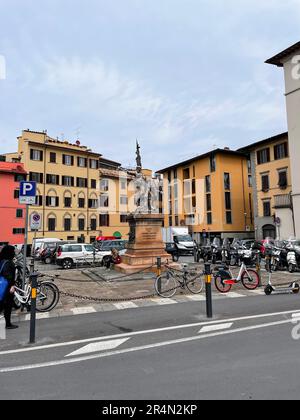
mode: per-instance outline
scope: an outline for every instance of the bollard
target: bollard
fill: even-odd
[[[161,268],[161,264],[162,262],[161,257],[158,257],[157,260],[157,277],[159,277],[158,284],[158,290],[160,294],[161,292],[161,272],[162,272]]]
[[[31,287],[31,307],[30,328],[30,344],[36,343],[35,342],[36,322],[36,307],[37,287],[37,277],[38,279],[37,273],[33,273],[30,277]]]
[[[206,304],[207,318],[211,318],[213,317],[212,304],[212,290],[211,285],[212,277],[211,268],[211,264],[209,263],[205,263],[204,267],[205,267],[205,274],[206,294]]]

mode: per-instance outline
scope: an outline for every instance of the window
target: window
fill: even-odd
[[[14,199],[18,199],[20,194],[20,191],[18,190],[14,190]]]
[[[207,213],[207,224],[210,225],[212,224],[212,213],[208,212],[210,213]]]
[[[96,231],[97,229],[97,219],[93,218],[91,220],[90,228],[92,231]]]
[[[71,231],[71,219],[69,218],[65,218],[64,221],[64,231]]]
[[[205,177],[206,192],[209,193],[211,192],[211,176],[209,175]]]
[[[251,187],[253,186],[253,180],[252,175],[248,175],[248,186]]]
[[[229,192],[225,192],[225,202],[226,210],[231,210],[231,193]]]
[[[52,185],[59,185],[59,175],[47,174],[46,177],[46,183]]]
[[[85,228],[85,219],[83,218],[79,218],[78,221],[78,229],[79,231],[83,231]]]
[[[207,211],[211,211],[212,209],[211,198],[211,194],[207,194],[206,197],[206,209]]]
[[[193,164],[193,178],[195,178],[195,166]]]
[[[287,170],[282,170],[278,172],[279,178],[278,185],[281,189],[285,189],[289,186],[288,185]]]
[[[91,182],[91,189],[96,189],[97,187],[97,181],[94,179],[92,179]]]
[[[23,218],[23,210],[21,209],[17,209],[16,212],[16,218]]]
[[[86,178],[77,178],[77,187],[82,188],[87,188],[88,185],[87,180]]]
[[[210,170],[211,172],[215,172],[216,170],[216,158],[214,154],[211,154],[210,157]]]
[[[124,180],[122,180],[121,183],[121,190],[126,190],[127,186],[127,182]]]
[[[109,227],[109,215],[107,214],[100,214],[99,219],[99,225],[103,227]]]
[[[77,159],[77,163],[78,167],[82,167],[83,168],[87,167],[87,159],[82,157],[78,157]]]
[[[286,141],[285,143],[279,144],[274,146],[274,159],[277,160],[285,158],[289,157],[288,156],[288,144]]]
[[[50,152],[50,163],[56,163],[56,153],[52,152]]]
[[[41,195],[37,195],[36,198],[35,205],[38,206],[42,206],[43,204],[43,196]]]
[[[73,166],[74,164],[74,157],[69,155],[63,155],[63,164],[67,166]]]
[[[30,149],[30,160],[37,161],[43,161],[43,151],[38,150],[34,149]]]
[[[169,216],[169,226],[172,226],[173,224],[173,220],[172,216]]]
[[[120,223],[127,223],[127,214],[121,214],[120,217]]]
[[[26,179],[26,175],[20,174],[15,174],[14,180],[16,181],[14,182],[19,182],[27,180]]]
[[[56,227],[56,219],[54,218],[49,218],[48,221],[48,231],[55,231]]]
[[[262,191],[264,192],[268,192],[270,188],[269,179],[269,175],[262,175]]]
[[[53,197],[47,196],[46,199],[46,206],[51,207],[58,207],[59,205],[59,197]]]
[[[73,187],[74,185],[74,177],[68,176],[63,176],[62,179],[62,185],[64,186]]]
[[[196,182],[194,178],[192,181],[192,194],[196,194]]]
[[[231,186],[230,181],[230,174],[228,173],[224,173],[224,189],[226,190],[230,190]]]
[[[257,152],[257,161],[258,165],[270,162],[270,149],[268,148],[261,150]]]
[[[72,206],[72,198],[70,197],[64,197],[64,207],[69,208]]]
[[[24,235],[25,233],[25,229],[23,228],[13,228],[13,234],[15,235],[20,234]]]
[[[190,179],[190,170],[191,169],[187,168],[183,170],[183,178],[184,180],[189,179]]]
[[[271,202],[269,201],[263,201],[263,211],[264,217],[270,217],[271,215]]]
[[[90,208],[97,209],[98,207],[98,199],[89,199],[88,206]]]
[[[252,172],[252,164],[251,159],[248,159],[247,162],[248,174],[251,174]]]
[[[175,216],[175,226],[179,226],[179,217],[177,216]]]
[[[109,199],[108,195],[101,195],[100,198],[100,207],[109,207]]]
[[[99,161],[96,159],[90,159],[90,168],[93,169],[98,169],[99,167]]]
[[[173,174],[174,179],[175,181],[178,177],[177,169],[174,169]]]
[[[100,184],[100,190],[103,191],[108,191],[109,189],[109,181],[106,179],[101,179]]]
[[[232,224],[232,212],[230,211],[226,211],[226,224]]]
[[[127,196],[120,196],[120,204],[122,205],[126,205],[128,204],[128,200]]]
[[[78,207],[80,208],[84,208],[85,206],[85,198],[78,198]]]
[[[29,180],[32,181],[39,183],[43,183],[43,175],[42,173],[30,172],[29,176]]]

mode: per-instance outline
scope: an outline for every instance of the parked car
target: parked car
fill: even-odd
[[[112,249],[116,249],[118,252],[120,256],[124,255],[126,251],[128,242],[124,240],[108,240],[104,241],[96,242],[94,245],[97,251],[97,254],[101,260],[101,265],[105,265],[109,259],[110,258]]]
[[[78,243],[75,240],[71,241],[60,241],[56,243],[47,243],[45,246],[41,251],[40,256],[41,261],[46,264],[55,264],[56,262],[57,253],[60,246],[68,244],[76,244]]]
[[[64,269],[70,269],[77,265],[91,264],[95,261],[97,263],[101,263],[103,257],[93,245],[89,244],[67,244],[59,246],[56,257],[56,264],[60,266]]]

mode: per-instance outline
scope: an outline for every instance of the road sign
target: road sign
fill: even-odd
[[[20,190],[19,203],[22,204],[32,205],[36,203],[36,182],[21,181],[20,186]]]
[[[37,213],[32,213],[30,217],[30,227],[32,231],[39,230],[41,228],[41,224],[42,220],[41,215]]]

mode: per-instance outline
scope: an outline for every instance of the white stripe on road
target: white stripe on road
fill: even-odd
[[[233,323],[223,323],[225,324],[210,325],[202,327],[199,333],[203,333],[216,331],[228,329],[232,327]]]
[[[130,339],[131,338],[124,338],[126,339],[121,339],[106,341],[99,342],[97,343],[92,343],[77,350],[71,353],[64,357],[66,357],[77,356],[85,354],[93,353],[97,352],[110,350],[114,349],[118,347]]]
[[[136,303],[130,302],[123,302],[119,303],[115,303],[113,304],[118,310],[134,308],[138,308],[138,305],[134,304]]]
[[[84,314],[95,313],[96,311],[96,309],[90,306],[88,307],[84,307],[72,308],[71,311],[72,311],[74,315],[80,315]]]
[[[94,342],[102,340],[115,339],[117,338],[130,337],[146,334],[150,334],[162,332],[167,331],[173,331],[178,329],[195,328],[202,326],[218,324],[226,322],[230,322],[243,321],[285,315],[300,314],[300,309],[299,311],[291,310],[293,311],[288,311],[256,315],[219,320],[207,322],[202,322],[190,324],[186,324],[156,329],[137,331],[135,332],[118,334],[107,336],[93,338],[52,344],[42,346],[30,347],[20,349],[10,350],[0,352],[0,355],[6,355],[41,350],[45,350],[53,348],[56,348]]]
[[[37,364],[26,365],[14,367],[9,367],[0,369],[0,373],[5,373],[30,370],[42,368],[54,367],[73,363],[77,363],[87,361],[123,354],[162,347],[201,340],[206,338],[210,338],[242,332],[282,325],[292,323],[295,321],[291,319],[287,320],[270,323],[235,329],[233,330],[217,332],[186,338],[168,341],[157,343],[136,347],[120,350],[115,350],[93,355],[82,357],[75,358],[67,360],[62,360]]]
[[[200,295],[187,295],[186,297],[191,300],[194,301],[204,301],[207,299],[204,296]]]
[[[246,297],[246,295],[241,294],[234,292],[230,292],[226,294],[224,294],[225,297],[232,298],[239,298]]]
[[[169,298],[154,298],[150,300],[158,304],[159,305],[166,305],[177,304],[177,301],[174,300]]]

